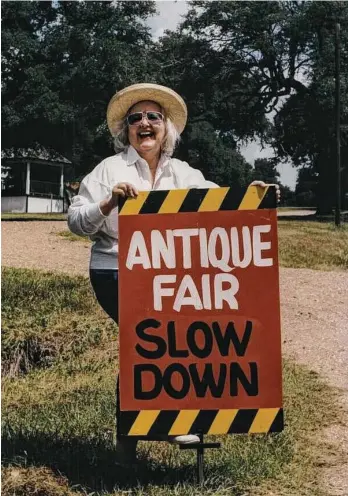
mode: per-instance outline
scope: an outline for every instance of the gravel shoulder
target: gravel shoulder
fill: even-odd
[[[73,242],[56,234],[67,229],[67,225],[65,221],[27,221],[23,222],[11,221],[10,222],[2,221],[2,238],[1,242],[2,254],[2,265],[7,266],[29,268],[35,268],[48,271],[63,272],[73,275],[83,275],[88,276],[89,256],[91,245],[89,241],[77,241]]]
[[[329,384],[340,391],[340,405],[343,410],[348,411],[348,272],[338,271],[326,272],[303,269],[281,268],[280,273],[283,352],[318,373]],[[56,235],[60,231],[66,230],[66,223],[62,221],[43,222],[33,221],[29,222],[2,222],[2,265],[7,266],[33,268],[88,276],[89,252],[91,246],[90,242],[73,242]],[[323,440],[333,444],[345,455],[339,458],[333,455],[324,456],[325,462],[322,467],[322,474],[328,496],[348,496],[348,419],[345,413],[345,421],[331,426],[325,431]]]
[[[322,440],[335,447],[322,455],[325,462],[322,466],[322,475],[328,496],[348,496],[348,490],[348,310],[348,272],[331,272],[302,269],[291,269],[281,268],[280,273],[281,305],[283,351],[286,355],[294,358],[297,362],[305,365],[320,375],[326,382],[337,390],[339,394],[339,405],[342,410],[344,422],[339,421],[324,430]]]

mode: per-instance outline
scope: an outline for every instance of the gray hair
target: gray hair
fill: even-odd
[[[165,134],[161,146],[162,153],[166,154],[167,156],[171,157],[173,153],[175,148],[180,140],[180,135],[177,130],[170,118],[165,118]],[[128,133],[128,126],[125,120],[121,120],[114,124],[114,148],[116,153],[123,152],[129,144]]]

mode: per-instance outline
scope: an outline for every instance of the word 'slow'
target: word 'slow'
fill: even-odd
[[[264,252],[271,249],[271,238],[264,240],[261,236],[271,232],[271,224],[263,225],[235,227],[228,229],[220,227],[214,227],[209,234],[205,228],[166,229],[165,234],[158,230],[151,230],[149,242],[145,241],[144,234],[140,231],[135,231],[132,236],[127,254],[126,267],[131,271],[134,266],[141,265],[143,269],[160,269],[164,268],[171,269],[181,268],[188,269],[192,268],[192,259],[199,260],[200,266],[204,268],[213,267],[218,268],[224,272],[230,272],[235,267],[245,268],[252,264],[261,267],[273,266],[273,258],[265,256]],[[180,247],[178,240],[182,239]]]
[[[195,321],[189,325],[185,332],[182,328],[177,329],[178,324],[174,321],[169,321],[166,325],[166,331],[162,322],[152,318],[148,318],[138,323],[135,329],[136,335],[140,341],[135,345],[136,352],[143,358],[153,361],[167,355],[171,358],[184,358],[192,356],[202,359],[209,357],[214,349],[218,351],[221,356],[228,356],[235,355],[240,357],[245,356],[253,331],[253,322],[248,320],[245,322],[244,327],[237,332],[234,322],[230,321],[223,329],[217,320],[210,325],[202,321]],[[177,336],[186,334],[186,347],[180,349],[177,344]],[[148,347],[143,345],[149,343]]]

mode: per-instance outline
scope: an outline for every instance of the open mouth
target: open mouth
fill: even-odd
[[[152,138],[154,137],[154,132],[152,131],[140,131],[138,134],[138,135],[141,139]]]

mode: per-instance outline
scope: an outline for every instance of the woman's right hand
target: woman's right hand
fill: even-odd
[[[103,215],[108,216],[113,209],[118,205],[118,200],[119,196],[124,197],[129,197],[136,198],[138,195],[138,190],[132,184],[125,182],[120,182],[113,187],[111,196],[106,199],[102,200],[99,205],[101,211]]]
[[[122,196],[123,197],[130,197],[134,198],[138,196],[138,190],[131,184],[126,182],[122,182],[117,184],[113,187],[112,193],[112,197],[115,198],[117,204],[118,195]]]

